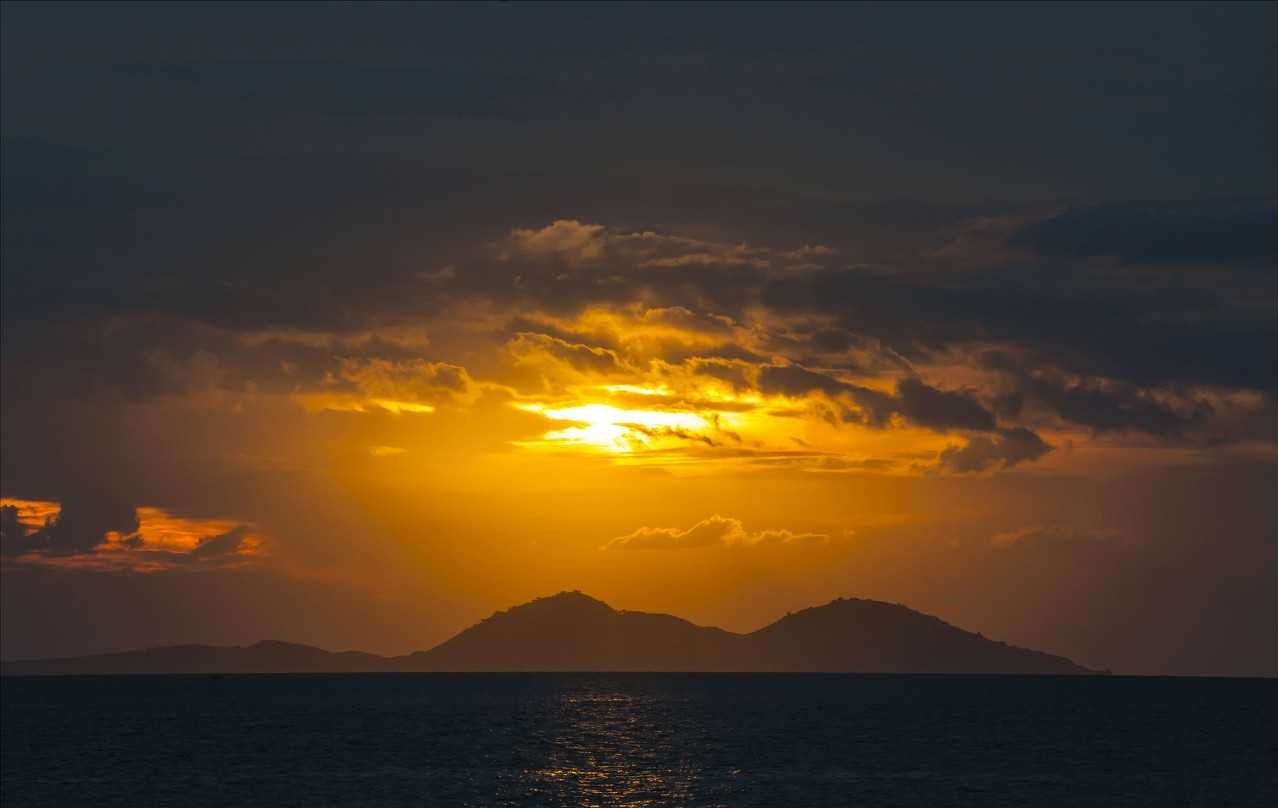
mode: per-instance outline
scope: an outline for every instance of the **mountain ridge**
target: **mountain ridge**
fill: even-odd
[[[619,671],[670,672],[802,672],[987,673],[1070,675],[1098,673],[1061,657],[988,639],[902,605],[857,598],[843,598],[788,614],[755,631],[743,634],[697,624],[670,614],[615,609],[604,602],[575,590],[540,598],[496,612],[432,648],[392,657],[357,651],[332,652],[301,644],[266,639],[246,646],[178,645],[85,656],[0,662],[0,675],[61,675],[287,673]]]

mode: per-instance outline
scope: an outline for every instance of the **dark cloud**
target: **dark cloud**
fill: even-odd
[[[739,317],[761,303],[784,316],[824,315],[788,345],[775,337],[769,347],[793,361],[827,367],[841,364],[809,355],[868,346],[915,361],[959,344],[992,342],[1033,348],[1071,375],[1114,378],[1141,387],[1166,383],[1207,384],[1278,391],[1278,370],[1260,358],[1278,351],[1273,288],[1239,288],[1229,278],[1195,287],[1138,283],[1088,272],[1051,255],[1038,264],[960,273],[935,272],[905,249],[919,234],[943,231],[957,214],[924,205],[817,203],[799,196],[759,192],[743,199],[743,217],[770,210],[782,218],[801,208],[831,231],[842,229],[868,239],[857,217],[885,222],[873,237],[898,264],[848,269],[846,254],[860,258],[859,242],[804,269],[771,272],[749,264],[643,267],[649,246],[664,260],[706,254],[729,260],[742,255],[779,258],[785,247],[736,249],[732,242],[657,234],[644,241],[643,217],[630,228],[603,228],[612,250],[578,267],[531,259],[500,261],[483,246],[502,243],[512,230],[555,220],[533,203],[533,183],[495,204],[524,206],[512,228],[512,208],[486,209],[477,178],[412,168],[406,173],[348,155],[326,160],[297,154],[269,162],[178,164],[93,153],[85,155],[5,141],[5,369],[46,352],[83,367],[41,382],[67,388],[96,377],[148,396],[171,388],[140,354],[161,344],[222,356],[232,379],[246,359],[226,355],[207,328],[237,334],[278,328],[342,335],[438,314],[474,297],[569,315],[591,305],[628,304],[643,298],[657,308]],[[62,336],[107,318],[117,330],[129,318],[167,321],[150,340],[87,338],[74,347]],[[681,229],[731,230],[742,225],[715,206],[687,210]],[[260,351],[262,365],[301,364],[279,345],[273,358]],[[420,275],[446,265],[456,270],[440,281],[425,283]],[[661,208],[655,196],[633,213],[648,218]],[[1175,237],[1176,217],[1162,215],[1153,222]],[[410,186],[432,189],[427,197],[406,191]]]
[[[809,338],[811,347],[819,351],[833,353],[841,353],[862,342],[857,336],[847,329],[839,329],[821,328],[813,331]]]
[[[245,525],[239,525],[223,533],[203,538],[198,545],[186,554],[189,558],[197,561],[223,557],[235,554],[240,548],[247,537],[249,528]]]
[[[989,431],[995,428],[994,416],[968,393],[956,391],[944,391],[931,387],[915,377],[900,380],[897,386],[897,394],[900,401],[900,412],[907,418],[919,425],[937,429],[960,429],[980,431]]]
[[[762,393],[799,397],[816,392],[822,393],[837,403],[845,405],[841,413],[842,420],[859,422],[874,427],[882,427],[888,424],[893,413],[899,409],[899,402],[886,393],[839,380],[827,374],[810,370],[796,365],[766,366],[759,369],[758,384]]]
[[[827,374],[815,371],[797,365],[771,366],[760,367],[758,381],[760,390],[765,393],[786,395],[796,397],[815,392],[835,395],[859,388],[853,385],[835,378]]]
[[[712,448],[717,448],[723,445],[722,441],[703,433],[676,427],[649,427],[641,424],[623,423],[621,425],[633,432],[652,438],[658,438],[673,439],[689,443],[700,444]],[[741,441],[740,436],[730,432],[721,431],[722,434],[738,443]]]
[[[0,506],[0,555],[7,556],[20,554],[27,549],[26,541],[27,531],[26,526],[21,523],[17,507],[9,505]]]
[[[119,572],[141,571],[145,572],[191,565],[220,566],[238,559],[250,537],[250,525],[240,524],[224,532],[201,538],[193,549],[185,550],[165,546],[165,535],[143,535],[137,509],[106,496],[92,497],[80,496],[60,504],[58,512],[39,527],[32,528],[20,521],[20,508],[9,505],[0,508],[0,555],[24,568],[79,566]]]
[[[1022,462],[1035,460],[1047,454],[1052,448],[1033,432],[1024,428],[1002,429],[994,436],[979,435],[972,438],[963,446],[952,446],[942,450],[938,457],[938,466],[943,470],[959,473],[976,472],[1012,467]]]
[[[685,359],[684,364],[691,369],[693,373],[715,379],[728,385],[735,390],[747,389],[750,385],[747,370],[750,366],[744,361],[715,357],[708,357],[699,355]]]
[[[1193,403],[1184,411],[1179,411],[1160,401],[1148,392],[1127,384],[1113,383],[1104,386],[1084,380],[1073,382],[1064,381],[1048,369],[1032,370],[1006,354],[991,352],[981,358],[985,366],[1005,372],[1013,386],[1010,399],[1004,399],[1010,410],[1018,412],[1025,401],[1036,403],[1064,420],[1090,428],[1097,434],[1127,430],[1162,436],[1177,435],[1188,429],[1204,427],[1210,407],[1202,402]]]
[[[924,361],[935,353],[959,345],[982,342],[1024,346],[1051,358],[1069,372],[1119,378],[1140,386],[1171,382],[1214,384],[1278,391],[1278,366],[1261,358],[1278,352],[1278,327],[1260,314],[1276,311],[1275,292],[1261,289],[1254,300],[1229,302],[1215,289],[1144,288],[1078,271],[1054,272],[1047,266],[1033,272],[1016,266],[954,278],[918,273],[879,274],[860,269],[828,270],[772,281],[762,289],[762,301],[778,311],[809,314],[819,312],[839,318],[847,328],[880,341],[885,348],[911,360]]]
[[[759,369],[759,388],[763,392],[797,397],[818,391],[836,400],[846,399],[852,406],[845,414],[845,420],[854,420],[872,426],[884,427],[895,413],[920,426],[941,431],[954,429],[978,431],[989,431],[995,428],[995,416],[969,393],[958,391],[946,391],[930,386],[916,378],[907,378],[898,382],[895,395],[843,381],[826,374],[795,365],[782,366],[765,366]]]
[[[44,526],[27,534],[24,550],[41,552],[57,556],[87,553],[103,541],[107,531],[117,532],[125,537],[135,535],[140,527],[136,507],[107,495],[79,495],[62,503],[59,513]]]
[[[1032,248],[1046,255],[1068,257],[1114,256],[1131,264],[1236,264],[1270,271],[1278,269],[1278,198],[1168,203],[1131,203],[1073,207],[1043,221],[1029,225],[1012,236],[1012,245]]]
[[[7,387],[38,390],[42,399],[135,401],[216,390],[287,392],[321,387],[329,375],[340,377],[376,360],[411,376],[413,362],[421,362],[422,342],[409,332],[398,338],[393,328],[363,332],[298,331],[287,328],[244,334],[158,313],[104,315],[60,321],[57,327],[20,319],[6,320],[5,361],[0,369]],[[12,406],[27,406],[31,400],[15,401]]]

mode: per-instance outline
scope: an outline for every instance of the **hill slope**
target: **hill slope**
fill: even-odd
[[[990,640],[901,605],[862,599],[840,599],[823,606],[810,608],[787,616],[745,637],[754,669],[772,671],[848,671],[871,672],[1066,674],[1092,673],[1067,659]]]
[[[993,641],[894,603],[846,598],[789,615],[750,635],[695,625],[672,615],[620,611],[578,592],[563,592],[497,613],[430,650],[390,658],[356,652],[333,653],[308,646],[265,641],[246,647],[178,646],[84,657],[6,662],[0,666],[3,675],[342,672],[525,671],[671,671],[1079,674],[1093,673],[1067,659]]]

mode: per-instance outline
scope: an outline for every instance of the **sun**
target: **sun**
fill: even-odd
[[[629,453],[650,446],[662,436],[680,433],[702,433],[712,427],[709,420],[693,412],[643,409],[629,409],[601,403],[588,403],[559,407],[523,402],[515,404],[518,409],[539,414],[553,421],[572,422],[571,426],[548,431],[538,441],[522,441],[520,445],[538,447],[560,447],[571,446],[621,454]]]

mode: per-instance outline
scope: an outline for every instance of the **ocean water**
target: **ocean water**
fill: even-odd
[[[604,806],[792,806],[967,805],[975,806],[1278,805],[1278,680],[987,677],[983,676],[538,674],[530,675],[352,675],[113,677],[0,680],[0,805],[18,806]]]

